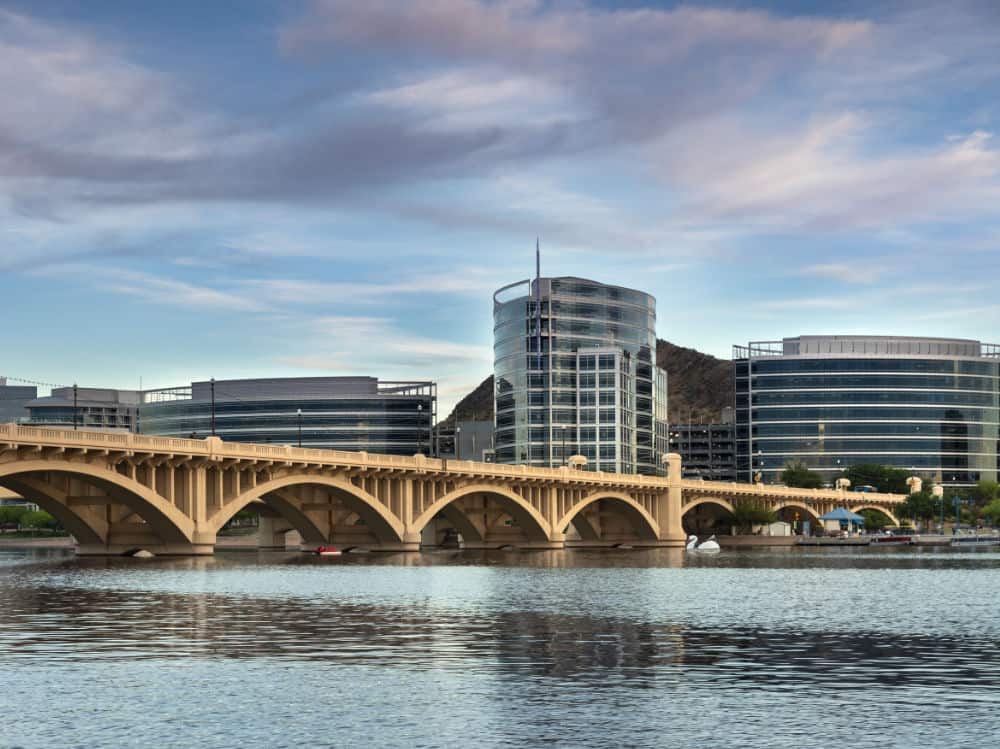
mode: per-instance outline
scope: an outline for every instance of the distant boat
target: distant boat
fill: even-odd
[[[915,543],[913,536],[909,535],[874,535],[869,538],[869,543],[878,545],[889,544],[911,544]]]
[[[320,546],[316,548],[314,553],[319,556],[337,556],[342,554],[341,550],[335,547],[331,546]]]
[[[976,535],[974,536],[959,536],[952,538],[950,545],[954,547],[964,547],[995,546],[1000,545],[1000,536],[995,535],[985,536]]]

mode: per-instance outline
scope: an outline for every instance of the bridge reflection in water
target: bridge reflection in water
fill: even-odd
[[[0,551],[0,672],[10,715],[32,717],[5,722],[0,744],[12,746],[155,746],[163,749],[314,746],[447,747],[470,742],[486,749],[553,746],[735,746],[774,749],[840,746],[867,748],[993,744],[1000,725],[993,707],[1000,702],[1000,611],[988,600],[998,581],[1000,554],[868,548],[737,552],[705,557],[676,549],[432,552],[318,558],[291,552],[229,552],[210,557],[134,559]]]
[[[233,554],[224,559],[161,560],[143,568],[125,560],[55,561],[11,568],[10,584],[0,589],[0,645],[8,661],[75,661],[269,658],[332,664],[489,671],[568,680],[595,688],[624,683],[635,689],[677,681],[680,673],[725,685],[737,682],[789,688],[827,683],[838,688],[867,685],[978,687],[1000,684],[1000,654],[975,636],[959,641],[950,636],[843,630],[829,631],[642,619],[632,612],[609,616],[607,593],[596,592],[598,614],[590,614],[578,605],[604,577],[632,586],[622,594],[635,602],[672,595],[649,565],[718,567],[717,561],[693,560],[679,550],[663,550],[623,562],[641,566],[621,570],[622,559],[596,560],[572,551],[524,555],[472,554],[399,555],[335,565],[295,556]],[[400,575],[384,589],[361,584],[388,566],[440,567],[454,589],[454,600],[421,586],[403,596]],[[555,578],[546,577],[546,604],[511,605],[534,569],[583,567],[596,562],[611,569],[579,570],[553,588]],[[914,559],[881,556],[868,559],[873,569],[912,567]],[[510,584],[493,574],[484,590],[483,568],[468,567],[469,563],[515,565],[498,570],[510,575]],[[835,568],[866,566],[865,558],[833,559]],[[941,569],[966,569],[968,560],[938,560]],[[733,569],[743,571],[748,559],[733,554]],[[418,573],[424,586],[437,574],[429,568]],[[804,569],[814,567],[816,560],[805,553],[799,561]],[[776,568],[785,569],[790,559],[773,557]],[[263,580],[264,596],[250,594]],[[918,563],[936,565],[933,556]]]
[[[328,544],[384,551],[412,551],[440,544],[448,531],[461,534],[466,548],[496,548],[508,545],[529,549],[593,546],[677,547],[685,543],[683,516],[709,504],[731,513],[743,502],[774,510],[791,509],[813,519],[837,506],[875,507],[894,519],[893,508],[905,499],[902,495],[864,494],[863,499],[845,492],[683,480],[680,455],[665,455],[666,477],[610,474],[562,468],[546,469],[446,460],[226,442],[214,437],[192,440],[123,434],[24,427],[0,424],[0,484],[51,512],[76,539],[78,554],[118,554],[141,548],[164,554],[213,554],[218,532],[241,510],[254,507],[261,513],[261,546],[283,548],[287,531],[297,530],[307,548]]]

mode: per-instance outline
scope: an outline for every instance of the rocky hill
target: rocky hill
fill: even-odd
[[[723,408],[732,405],[734,386],[732,362],[661,340],[657,342],[657,364],[667,371],[669,387],[669,417],[671,422],[706,422],[718,420]],[[458,402],[450,415],[441,422],[441,426],[450,426],[456,420],[489,420],[493,418],[493,379],[492,374]]]
[[[720,359],[693,349],[677,346],[665,340],[657,340],[657,364],[668,372],[668,400],[669,420],[673,423],[705,423],[719,420],[723,407],[732,406],[735,386],[732,361]]]

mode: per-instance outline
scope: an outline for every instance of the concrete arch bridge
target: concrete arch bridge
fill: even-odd
[[[681,480],[680,455],[667,455],[667,477],[608,474],[567,468],[545,469],[462,461],[227,442],[215,437],[194,440],[115,433],[29,427],[0,424],[0,484],[53,514],[76,539],[79,554],[118,554],[142,547],[160,554],[212,554],[219,530],[243,508],[260,510],[262,545],[284,546],[284,532],[296,529],[307,547],[328,544],[405,552],[440,543],[447,533],[461,533],[466,548],[561,548],[567,545],[683,546],[685,540],[682,515],[710,500],[729,508],[742,501],[797,503],[812,513],[848,503],[852,496],[846,493]],[[904,499],[902,495],[866,495],[866,502],[886,511]]]

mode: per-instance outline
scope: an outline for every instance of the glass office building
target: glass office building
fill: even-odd
[[[666,373],[656,367],[655,298],[643,292],[572,277],[520,281],[498,290],[494,296],[495,453],[496,462],[547,467],[562,465],[570,455],[580,454],[588,458],[587,469],[611,472],[653,474],[662,472],[658,457],[666,450]]]
[[[296,446],[406,455],[418,453],[430,454],[435,448],[433,426],[436,416],[436,385],[432,382],[382,382],[372,377],[320,377],[205,381],[193,383],[188,387],[143,391],[139,417],[139,432],[150,435],[204,438],[214,433],[225,441],[285,444]]]
[[[24,421],[28,415],[26,408],[27,403],[37,398],[37,386],[8,385],[6,378],[0,376],[0,424],[7,423],[19,423]]]
[[[140,395],[139,391],[67,386],[52,389],[50,395],[30,401],[25,406],[28,416],[21,423],[37,427],[47,426],[84,429],[104,431],[135,431]]]
[[[927,338],[855,336],[801,336],[734,347],[738,476],[744,482],[758,475],[767,483],[777,483],[786,464],[801,462],[831,481],[851,464],[870,463],[892,466],[946,484],[972,484],[981,479],[997,480],[1000,407],[1000,347],[971,340]]]

